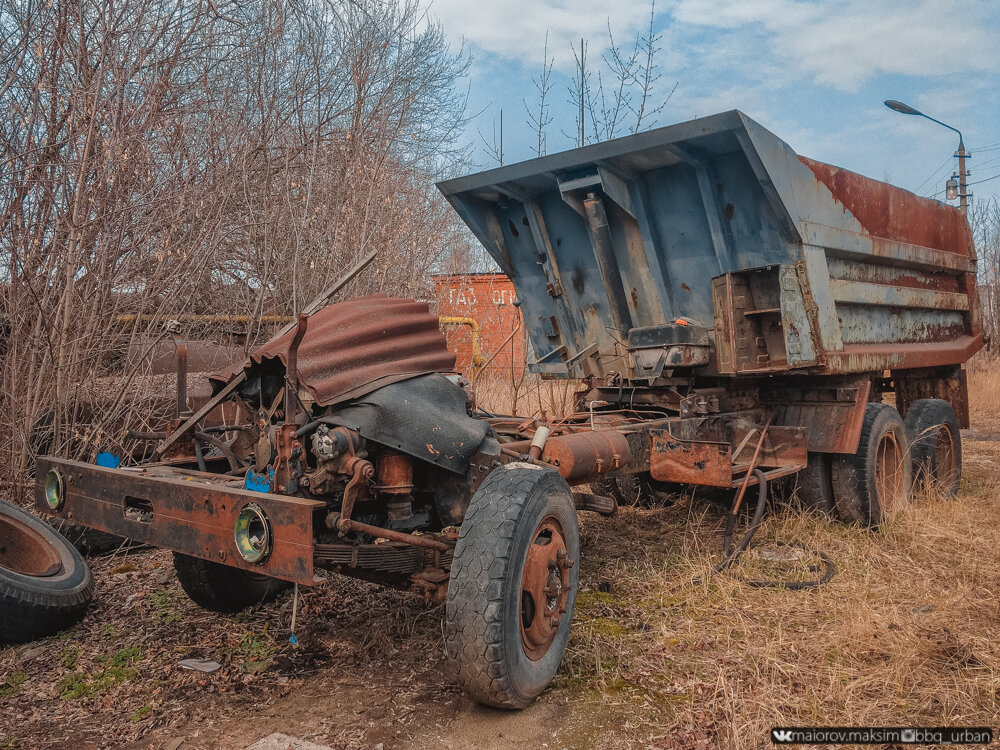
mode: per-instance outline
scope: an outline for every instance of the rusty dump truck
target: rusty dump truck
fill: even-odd
[[[458,376],[434,315],[424,303],[376,295],[320,307],[259,348],[240,367],[214,376],[215,397],[192,415],[183,404],[149,460],[141,465],[99,466],[47,456],[38,460],[37,508],[49,514],[174,551],[179,582],[196,603],[229,612],[269,598],[292,582],[309,586],[321,567],[446,600],[446,647],[462,686],[481,703],[517,709],[530,703],[555,675],[567,640],[578,586],[580,550],[577,510],[613,514],[619,501],[660,495],[685,484],[735,491],[797,474],[800,502],[844,521],[869,526],[884,524],[905,503],[916,475],[955,495],[961,464],[960,428],[969,422],[963,365],[983,344],[976,295],[976,258],[969,227],[958,209],[802,156],[744,114],[732,111],[447,181],[438,187],[515,285],[531,347],[528,368],[543,376],[580,381],[573,414],[552,421],[480,410]],[[211,430],[198,426],[208,410],[227,400],[240,407],[238,420]]]

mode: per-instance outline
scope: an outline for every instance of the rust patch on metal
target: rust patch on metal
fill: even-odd
[[[321,502],[225,487],[223,475],[213,482],[205,475],[198,476],[162,469],[157,472],[110,469],[74,461],[42,457],[37,466],[38,476],[43,477],[51,468],[58,467],[65,477],[65,504],[57,516],[94,528],[160,547],[260,574],[307,585],[313,585],[313,512],[326,504]],[[274,536],[269,557],[261,564],[248,563],[241,558],[235,545],[234,530],[236,516],[245,504],[256,503],[267,515]],[[51,513],[45,501],[43,482],[37,482],[35,504],[38,509]]]
[[[730,444],[689,441],[680,441],[665,433],[652,435],[650,463],[650,473],[654,480],[676,483],[728,487],[732,486],[732,470],[731,449]]]
[[[965,362],[983,346],[983,337],[979,335],[971,336],[965,335],[950,341],[935,341],[916,344],[911,343],[881,344],[857,344],[847,345],[840,352],[827,352],[824,356],[824,363],[830,373],[866,372],[881,371],[885,369],[901,369],[953,365]]]
[[[861,224],[871,236],[937,249],[974,258],[971,230],[959,209],[838,167],[799,156],[799,158],[830,191],[833,195]]]
[[[378,485],[375,489],[382,493],[408,495],[413,489],[413,459],[405,454],[393,452],[386,452],[376,460]]]
[[[856,451],[863,423],[864,415],[871,391],[871,381],[867,376],[851,379],[839,378],[832,382],[824,382],[818,379],[810,381],[807,387],[795,388],[777,384],[771,389],[762,390],[761,398],[775,414],[775,425],[805,429],[806,447],[813,452],[852,454]],[[783,429],[777,426],[771,430]]]
[[[49,576],[59,572],[62,567],[60,557],[53,547],[41,534],[19,518],[0,512],[0,567],[19,574],[36,577]]]
[[[437,319],[425,303],[379,295],[373,295],[326,306],[310,316],[307,330],[298,348],[297,373],[299,384],[310,392],[318,406],[328,406],[358,397],[386,385],[423,374],[453,371],[456,362],[455,354],[448,349]],[[252,352],[242,369],[247,369],[267,359],[278,359],[287,367],[294,331],[289,331]],[[235,372],[229,370],[213,374],[211,378],[216,389],[221,389]]]
[[[754,468],[777,468],[804,467],[807,462],[807,440],[806,435],[809,428],[797,426],[777,426],[772,424],[768,427],[756,459],[751,468],[751,458],[759,436],[759,428],[737,423],[732,434],[732,443],[743,447],[738,454],[732,455],[733,469],[737,472]]]
[[[893,371],[892,376],[895,393],[897,410],[904,416],[912,404],[919,399],[941,399],[947,401],[955,411],[961,429],[969,429],[969,408],[966,372],[963,368],[950,367],[908,371]]]

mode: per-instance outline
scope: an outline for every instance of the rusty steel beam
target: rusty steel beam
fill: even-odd
[[[191,474],[173,475],[166,469],[157,469],[159,476],[143,470],[110,469],[80,462],[45,457],[39,459],[36,471],[41,478],[51,469],[60,470],[65,481],[65,500],[61,509],[54,514],[45,501],[44,482],[36,483],[35,507],[52,515],[141,542],[256,573],[306,585],[313,585],[313,513],[326,505],[322,502],[273,494],[252,492],[197,480]],[[270,555],[260,564],[247,563],[238,553],[234,538],[235,521],[240,510],[249,503],[257,504],[268,517],[273,537]]]
[[[982,335],[958,337],[950,341],[884,344],[858,344],[846,345],[841,351],[824,353],[824,361],[827,371],[832,373],[873,372],[888,369],[903,369],[961,364],[965,362],[984,346]]]

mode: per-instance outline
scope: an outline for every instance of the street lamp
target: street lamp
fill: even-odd
[[[960,205],[963,215],[967,214],[967,202],[968,194],[966,190],[966,177],[965,160],[967,156],[961,131],[922,112],[899,101],[893,100],[885,100],[884,105],[891,109],[902,114],[922,116],[959,134],[959,145],[957,154],[959,161],[959,181],[957,195],[960,200]],[[947,181],[947,198],[953,200],[956,196],[954,177]]]

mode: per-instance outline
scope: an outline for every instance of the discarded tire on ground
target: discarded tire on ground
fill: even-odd
[[[503,708],[523,708],[536,698],[555,675],[569,636],[577,590],[579,542],[576,514],[568,485],[556,472],[524,463],[513,463],[493,470],[474,495],[463,522],[451,570],[446,619],[446,644],[448,655],[456,667],[459,683],[479,702]]]
[[[74,624],[82,617],[92,597],[94,582],[88,567],[80,554],[69,542],[46,523],[16,506],[0,501],[0,643],[18,643],[53,634]]]
[[[955,498],[960,486],[962,462],[961,434],[956,414],[949,402],[938,399],[921,399],[913,403],[907,411],[905,421],[911,443],[911,455],[915,482],[925,481],[946,498]]]
[[[188,597],[202,608],[222,613],[234,613],[255,605],[271,601],[291,585],[287,582],[213,562],[174,552],[173,558],[174,565],[178,580]]]
[[[854,455],[834,457],[831,464],[834,499],[838,514],[842,521],[876,527],[888,520],[904,505],[909,495],[912,474],[907,429],[897,411],[887,404],[869,403],[866,408],[858,449]]]

